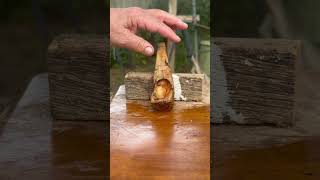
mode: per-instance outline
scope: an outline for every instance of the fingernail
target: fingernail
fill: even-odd
[[[182,39],[178,36],[176,36],[177,41],[180,42],[181,40]]]
[[[149,56],[151,56],[153,53],[153,48],[149,47],[147,47],[144,49],[144,53]]]
[[[179,24],[180,24],[186,28],[188,28],[188,24],[184,23],[186,22],[180,21]]]
[[[182,22],[186,28],[187,26],[188,28],[188,24],[184,22]]]

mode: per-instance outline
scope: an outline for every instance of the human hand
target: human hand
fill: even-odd
[[[154,54],[154,48],[149,42],[138,36],[136,34],[139,29],[146,30],[152,32],[157,32],[162,36],[176,43],[180,42],[181,40],[174,31],[175,29],[183,30],[187,29],[188,25],[178,18],[164,11],[156,9],[144,9],[133,7],[129,8],[110,8],[110,39],[111,45],[116,47],[125,48],[141,53],[147,56],[150,56]]]

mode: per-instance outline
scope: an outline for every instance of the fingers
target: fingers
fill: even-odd
[[[162,36],[171,40],[172,41],[177,43],[181,41],[180,37],[176,35],[176,33],[167,25],[156,18],[155,18],[152,16],[149,16],[145,17],[139,17],[138,21],[137,19],[137,24],[138,28],[146,30],[152,32],[156,32],[160,34]]]
[[[127,31],[124,36],[125,36],[127,40],[125,44],[121,47],[125,48],[141,53],[147,56],[152,56],[154,53],[154,49],[152,45],[147,41],[140,37],[134,34],[129,31]]]
[[[188,25],[178,18],[164,11],[152,9],[153,10],[144,10],[140,8],[127,8],[123,10],[112,10],[110,18],[110,22],[113,26],[110,26],[110,41],[113,46],[117,47],[126,48],[143,54],[147,56],[153,55],[155,50],[151,44],[142,38],[135,35],[138,29],[143,29],[151,32],[158,33],[162,36],[176,43],[181,41],[180,37],[175,33],[175,30],[183,30],[188,28]]]
[[[157,9],[151,9],[147,11],[152,14],[165,23],[170,26],[180,30],[184,30],[188,28],[188,25],[182,21],[182,20],[171,14],[165,11]]]

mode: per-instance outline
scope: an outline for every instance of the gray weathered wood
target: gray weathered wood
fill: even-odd
[[[255,124],[272,124],[280,126],[290,126],[294,124],[295,88],[295,64],[299,59],[300,43],[298,41],[267,39],[248,39],[226,38],[216,38],[214,41],[213,51],[212,84],[211,92],[212,96],[211,100],[213,108],[213,122],[218,123]]]
[[[108,85],[109,79],[107,53],[107,48],[108,42],[106,37],[95,35],[77,35],[63,35],[56,38],[50,45],[48,49],[48,69],[50,93],[50,102],[52,115],[55,119],[72,120],[107,120],[109,115],[109,92]]]
[[[130,72],[126,74],[125,78],[126,98],[132,100],[149,100],[151,94],[153,90],[153,73],[141,72]],[[196,74],[180,73],[176,73],[172,75],[174,76],[174,81],[179,81],[181,88],[181,95],[185,98],[179,99],[175,98],[175,100],[179,100],[194,101],[198,102],[202,101],[202,96],[204,76],[203,74]],[[177,91],[179,87],[175,86],[175,91]]]
[[[125,80],[124,80],[126,92],[126,95],[127,99],[134,100],[150,100],[150,97],[153,91],[153,73],[143,72],[128,72],[125,76]]]

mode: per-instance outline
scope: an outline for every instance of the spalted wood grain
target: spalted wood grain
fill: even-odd
[[[174,91],[172,74],[171,69],[169,66],[168,57],[167,55],[165,43],[160,43],[158,46],[157,54],[154,73],[153,77],[153,81],[154,87],[150,99],[151,104],[154,109],[160,111],[168,111],[172,109],[174,101]]]
[[[150,100],[150,96],[153,91],[153,73],[143,72],[130,72],[126,74],[125,79],[126,98],[129,100]],[[178,73],[173,73],[173,76],[177,76],[181,87],[181,95],[185,98],[184,101],[190,101],[201,102],[203,98],[203,90],[204,74],[200,74]],[[178,100],[183,100],[182,98]]]
[[[295,65],[299,58],[299,41],[281,40],[244,39],[228,38],[216,38],[214,42],[212,75],[213,74],[212,102],[217,104],[213,105],[213,121],[219,123],[228,123],[233,122],[241,124],[272,124],[280,126],[290,126],[294,124],[295,86]]]
[[[74,35],[63,35],[55,38],[48,48],[48,67],[50,94],[50,102],[52,115],[55,119],[72,120],[106,120],[109,115],[109,92],[108,85],[109,79],[107,55],[107,45],[109,44],[106,37],[95,35]]]

